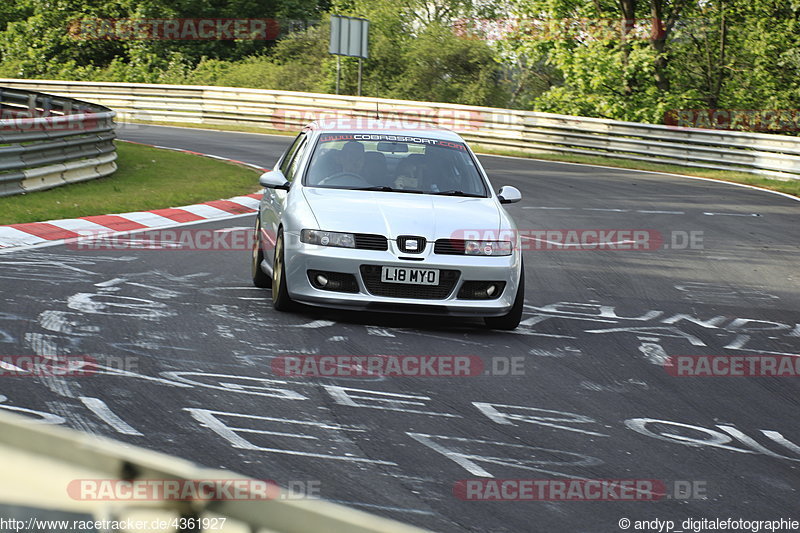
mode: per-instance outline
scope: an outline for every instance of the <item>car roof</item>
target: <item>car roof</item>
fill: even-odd
[[[382,120],[366,117],[347,117],[349,118],[327,119],[315,121],[309,124],[304,128],[319,132],[351,133],[360,134],[380,134],[415,137],[423,136],[427,138],[464,142],[458,134],[448,129],[433,126],[429,124],[407,120],[396,120],[390,119]]]

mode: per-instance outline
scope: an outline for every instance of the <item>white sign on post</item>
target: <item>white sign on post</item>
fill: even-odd
[[[357,57],[365,59],[368,58],[368,39],[369,21],[365,19],[359,18],[340,16],[331,16],[331,30],[329,50],[329,54]]]
[[[331,28],[329,48],[329,53],[337,56],[337,67],[336,94],[339,94],[339,86],[341,66],[339,56],[357,57],[359,61],[358,88],[358,95],[361,96],[362,64],[362,60],[368,58],[368,42],[369,20],[360,18],[332,15],[331,20]]]

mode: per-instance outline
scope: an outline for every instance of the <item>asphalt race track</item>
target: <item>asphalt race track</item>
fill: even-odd
[[[0,407],[93,433],[289,486],[316,482],[322,497],[438,531],[546,531],[621,532],[620,520],[673,520],[676,530],[688,518],[800,519],[800,379],[789,377],[675,377],[664,367],[668,357],[709,355],[800,356],[800,202],[783,196],[737,186],[651,173],[488,156],[480,157],[495,187],[513,184],[523,192],[523,201],[508,207],[521,230],[650,230],[662,236],[665,244],[654,250],[526,250],[526,312],[516,332],[490,332],[476,320],[382,315],[314,309],[283,315],[272,310],[269,291],[251,287],[248,251],[134,250],[85,251],[56,246],[0,254],[0,355],[81,355],[96,359],[105,371],[81,378],[7,378],[0,380]],[[338,378],[282,377],[271,370],[274,356],[301,355],[479,355],[489,373],[474,377]],[[465,501],[453,493],[457,482],[476,478],[658,480],[668,493],[657,501]],[[271,167],[292,138],[150,126],[122,128],[122,139],[204,152]],[[254,215],[190,226],[213,230],[252,227]]]

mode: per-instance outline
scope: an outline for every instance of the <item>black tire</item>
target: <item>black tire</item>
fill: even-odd
[[[271,287],[271,278],[262,269],[260,265],[264,258],[263,250],[261,246],[261,229],[259,217],[257,215],[255,225],[253,243],[251,266],[251,271],[253,283],[256,287],[263,288],[267,288]]]
[[[505,315],[497,317],[484,317],[484,323],[488,328],[502,330],[514,330],[520,323],[523,311],[525,291],[525,274],[523,265],[521,269],[520,280],[514,303],[510,311]]]
[[[272,297],[274,310],[282,311],[291,311],[294,307],[294,303],[288,294],[284,264],[284,241],[282,228],[280,229],[277,236],[276,241],[273,266],[272,285]]]

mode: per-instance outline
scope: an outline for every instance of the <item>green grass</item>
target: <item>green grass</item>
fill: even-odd
[[[185,205],[253,193],[259,190],[257,170],[247,167],[199,156],[122,142],[117,142],[119,169],[111,176],[81,183],[67,185],[48,190],[0,198],[0,225],[115,213],[148,210]]]
[[[703,177],[744,184],[785,193],[796,196],[800,196],[800,179],[783,181],[778,179],[772,179],[747,173],[730,171],[721,171],[675,165],[617,159],[608,157],[552,153],[529,153],[520,151],[491,149],[483,147],[474,147],[476,153],[503,155],[526,158],[554,161],[579,163],[657,172],[663,172],[691,176]],[[251,126],[229,125],[190,124],[163,122],[152,122],[136,121],[140,123],[182,127],[281,135],[296,135],[297,131],[275,130]]]

